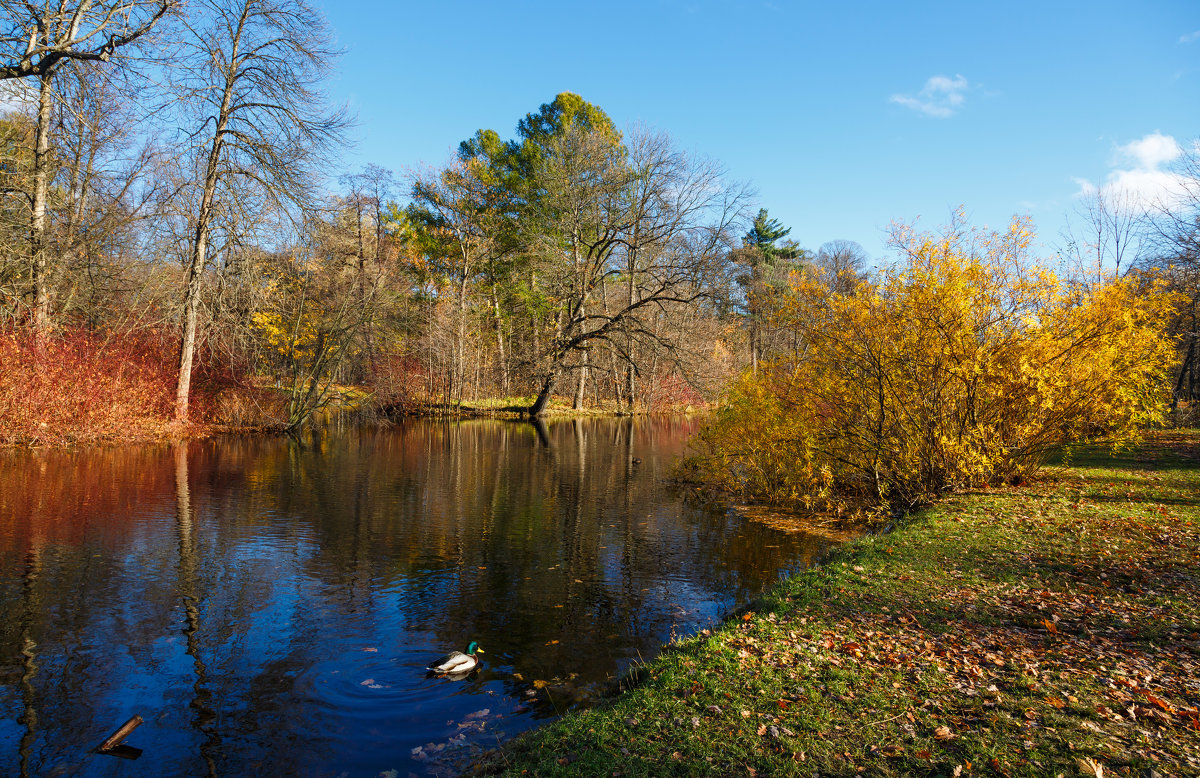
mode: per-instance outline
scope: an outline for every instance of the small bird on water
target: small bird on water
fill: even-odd
[[[478,654],[484,653],[476,641],[472,641],[467,645],[465,652],[454,651],[440,658],[429,665],[427,669],[433,672],[452,675],[462,674],[475,669],[478,664]]]

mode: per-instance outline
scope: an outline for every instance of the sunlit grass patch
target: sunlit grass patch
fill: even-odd
[[[1010,775],[1103,774],[1136,776],[1151,768],[1163,775],[1200,774],[1200,471],[1186,466],[1200,435],[1162,433],[1130,452],[1089,460],[1022,488],[988,489],[957,495],[900,523],[894,531],[846,544],[824,567],[799,574],[714,633],[681,641],[651,664],[645,683],[598,710],[566,718],[521,738],[483,764],[482,771],[545,775]]]

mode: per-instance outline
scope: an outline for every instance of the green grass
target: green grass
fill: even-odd
[[[1070,464],[1025,487],[959,494],[907,519],[893,532],[848,543],[823,567],[800,574],[719,631],[670,646],[646,670],[644,683],[598,708],[575,714],[519,738],[477,764],[478,772],[512,775],[1029,775],[1130,775],[1200,775],[1200,433],[1160,433],[1138,448],[1113,455],[1095,447],[1074,452]]]

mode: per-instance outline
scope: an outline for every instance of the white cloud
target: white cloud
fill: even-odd
[[[1078,177],[1072,177],[1072,181],[1079,187],[1079,191],[1076,193],[1076,197],[1080,197],[1089,196],[1095,193],[1097,187],[1094,183],[1087,179]]]
[[[965,93],[969,86],[968,80],[963,75],[956,75],[953,79],[943,75],[937,75],[927,80],[922,89],[914,95],[902,94],[894,94],[889,98],[889,102],[897,103],[929,116],[939,118],[949,118],[961,107],[965,100]]]
[[[1197,30],[1190,33],[1183,35],[1179,38],[1179,43],[1187,45],[1200,39],[1200,30]]]
[[[1152,170],[1172,161],[1179,157],[1182,153],[1182,149],[1172,136],[1167,136],[1156,131],[1139,139],[1117,147],[1117,164],[1122,161],[1133,163],[1137,169]]]
[[[1165,167],[1183,155],[1183,149],[1173,137],[1156,131],[1140,138],[1115,147],[1110,165],[1111,169],[1102,184],[1082,178],[1072,179],[1079,188],[1076,197],[1092,196],[1098,192],[1143,206],[1172,203],[1197,183]]]

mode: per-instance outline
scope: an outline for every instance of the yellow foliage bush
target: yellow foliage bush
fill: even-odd
[[[849,294],[832,293],[812,276],[797,274],[773,324],[793,330],[794,349],[739,377],[699,438],[698,453],[689,461],[697,476],[750,499],[825,511],[856,504],[910,508],[948,489],[1012,480],[1038,467],[1049,453],[1071,443],[1103,436],[1122,440],[1163,419],[1169,394],[1164,378],[1175,353],[1164,327],[1173,299],[1153,283],[1127,278],[1088,284],[1071,283],[1028,257],[1032,233],[1027,222],[1016,219],[1004,233],[957,230],[938,235],[899,231],[896,243],[907,259]]]

